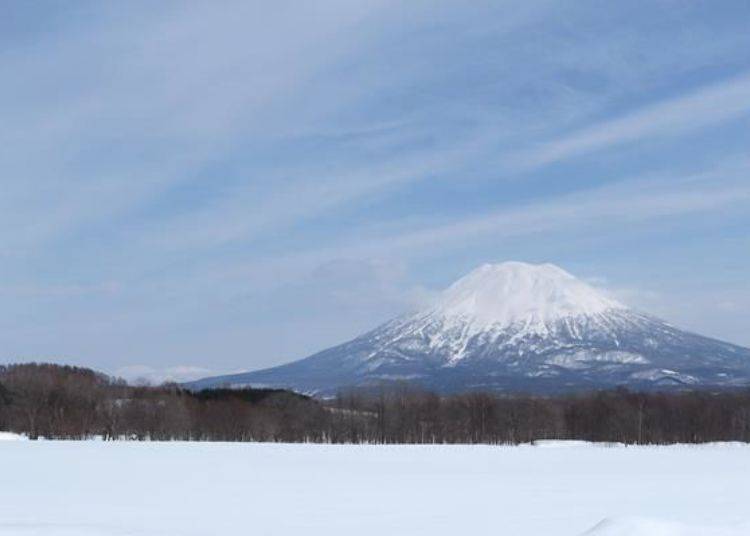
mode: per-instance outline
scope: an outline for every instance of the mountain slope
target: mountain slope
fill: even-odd
[[[309,393],[326,395],[349,386],[373,385],[385,381],[409,381],[440,392],[475,390],[555,392],[626,385],[637,388],[726,387],[750,384],[750,350],[677,329],[657,318],[634,311],[594,289],[556,266],[512,262],[482,266],[450,286],[432,307],[412,315],[393,320],[353,340],[293,363],[255,372],[204,379],[189,385],[194,388],[222,385],[286,387]]]

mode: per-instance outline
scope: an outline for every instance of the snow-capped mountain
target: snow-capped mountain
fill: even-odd
[[[483,265],[451,285],[431,307],[387,323],[351,341],[290,364],[254,372],[204,379],[190,384],[193,389],[222,385],[283,387],[316,394],[330,394],[347,387],[372,385],[387,381],[409,381],[440,392],[456,392],[472,390],[555,392],[624,385],[636,388],[726,387],[750,384],[750,350],[680,330],[655,317],[636,312],[553,265],[509,262]]]

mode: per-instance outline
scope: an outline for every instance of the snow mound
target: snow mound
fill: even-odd
[[[484,264],[454,283],[441,295],[434,313],[444,317],[471,319],[473,323],[486,326],[510,326],[527,322],[547,323],[570,317],[597,315],[613,309],[626,309],[623,305],[576,278],[564,270],[552,264],[535,265],[521,262],[506,262],[498,264]]]
[[[750,533],[750,525],[738,526],[713,526],[713,527],[689,525],[661,520],[633,518],[623,519],[605,519],[581,536],[735,536],[746,535]]]
[[[532,446],[539,448],[601,448],[624,447],[626,444],[613,442],[607,443],[593,443],[581,440],[536,440],[531,443]]]
[[[0,431],[0,441],[19,441],[26,440],[27,438],[23,436],[10,432],[6,432]]]

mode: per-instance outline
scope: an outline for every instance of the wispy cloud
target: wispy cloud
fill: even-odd
[[[235,240],[250,240],[268,231],[290,226],[369,196],[417,182],[455,174],[472,159],[481,158],[499,135],[496,130],[484,128],[475,131],[465,140],[436,144],[426,148],[392,156],[382,161],[367,161],[354,164],[345,169],[281,167],[261,179],[278,185],[268,191],[260,193],[256,186],[257,178],[249,177],[240,188],[214,203],[185,215],[179,215],[171,221],[160,222],[157,230],[146,229],[146,240],[156,240],[167,248],[213,246]],[[501,180],[512,178],[515,165],[525,168],[542,166],[584,154],[650,138],[672,136],[742,117],[750,112],[750,75],[745,75],[665,101],[643,107],[625,116],[596,124],[536,148],[523,150],[505,160]],[[652,199],[636,210],[656,210],[660,200]],[[395,143],[408,141],[409,132],[391,134]],[[357,131],[366,137],[374,132],[371,128]],[[466,222],[460,226],[480,226],[479,222]],[[451,233],[459,229],[451,226]]]
[[[186,284],[216,289],[224,284],[232,288],[266,288],[285,285],[287,281],[295,281],[318,266],[340,259],[383,259],[377,262],[401,262],[447,256],[470,245],[491,239],[493,246],[498,249],[506,242],[526,237],[541,245],[562,240],[572,245],[578,240],[605,239],[614,232],[631,228],[636,233],[670,222],[684,222],[684,218],[699,218],[704,221],[744,216],[750,206],[750,183],[745,179],[750,171],[750,162],[741,158],[713,168],[682,177],[667,173],[639,178],[624,179],[615,183],[541,201],[534,201],[458,219],[416,222],[408,218],[402,222],[392,221],[382,228],[378,226],[356,230],[332,244],[290,251],[270,256],[256,256],[248,260],[225,262],[208,261],[192,271]]]
[[[221,246],[235,241],[246,242],[261,238],[267,233],[280,231],[338,210],[349,211],[352,205],[396,192],[400,189],[422,181],[438,180],[457,173],[468,160],[480,154],[488,139],[472,140],[445,144],[386,157],[380,161],[373,159],[363,163],[353,163],[344,170],[340,166],[324,168],[291,166],[265,172],[264,177],[252,177],[223,197],[187,214],[180,214],[145,229],[137,239],[167,249],[188,249]],[[258,187],[255,178],[274,185],[270,188]]]
[[[0,152],[5,176],[9,178],[0,201],[3,242],[37,246],[88,226],[117,221],[123,214],[153,202],[184,182],[200,180],[200,171],[217,160],[230,158],[244,136],[280,137],[305,126],[327,111],[331,103],[321,100],[318,107],[308,107],[301,89],[323,75],[330,66],[358,50],[357,24],[381,10],[385,2],[367,2],[356,5],[338,2],[317,6],[284,7],[231,1],[221,9],[198,7],[176,11],[163,5],[143,12],[133,11],[138,26],[123,25],[118,9],[101,7],[89,25],[72,27],[71,32],[42,39],[36,47],[18,47],[0,56],[3,69],[16,74],[0,90],[0,109],[5,117]],[[57,88],[54,100],[44,91],[28,91],[28,87],[43,88],[53,84]],[[286,35],[284,40],[275,40],[278,31]],[[297,113],[296,122],[285,120]]]
[[[717,215],[733,209],[746,210],[750,205],[750,184],[746,179],[750,169],[750,165],[745,164],[734,170],[722,167],[715,171],[681,179],[672,177],[659,179],[653,178],[628,180],[578,193],[561,196],[549,201],[533,202],[451,222],[437,224],[414,230],[403,230],[391,236],[370,239],[350,249],[351,254],[374,254],[399,251],[412,253],[423,248],[438,247],[442,249],[490,234],[496,239],[535,235],[542,233],[560,233],[594,223],[601,232],[612,227],[651,221],[657,219],[704,213]]]
[[[65,298],[95,295],[113,295],[121,291],[120,285],[115,282],[103,282],[101,283],[57,285],[32,285],[0,286],[0,296],[10,297],[31,298]]]
[[[644,106],[628,114],[588,126],[520,154],[515,161],[523,168],[531,168],[550,164],[555,162],[637,141],[651,141],[656,138],[678,135],[750,114],[750,75],[744,75],[699,89],[686,95],[679,95],[671,99]]]

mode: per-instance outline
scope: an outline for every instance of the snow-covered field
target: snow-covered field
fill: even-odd
[[[0,441],[0,534],[29,536],[278,534],[333,535],[467,535],[550,536],[586,534],[600,536],[736,536],[750,534],[750,445],[726,445],[625,448],[581,444],[510,447],[466,446],[344,446],[248,444],[54,442]]]

